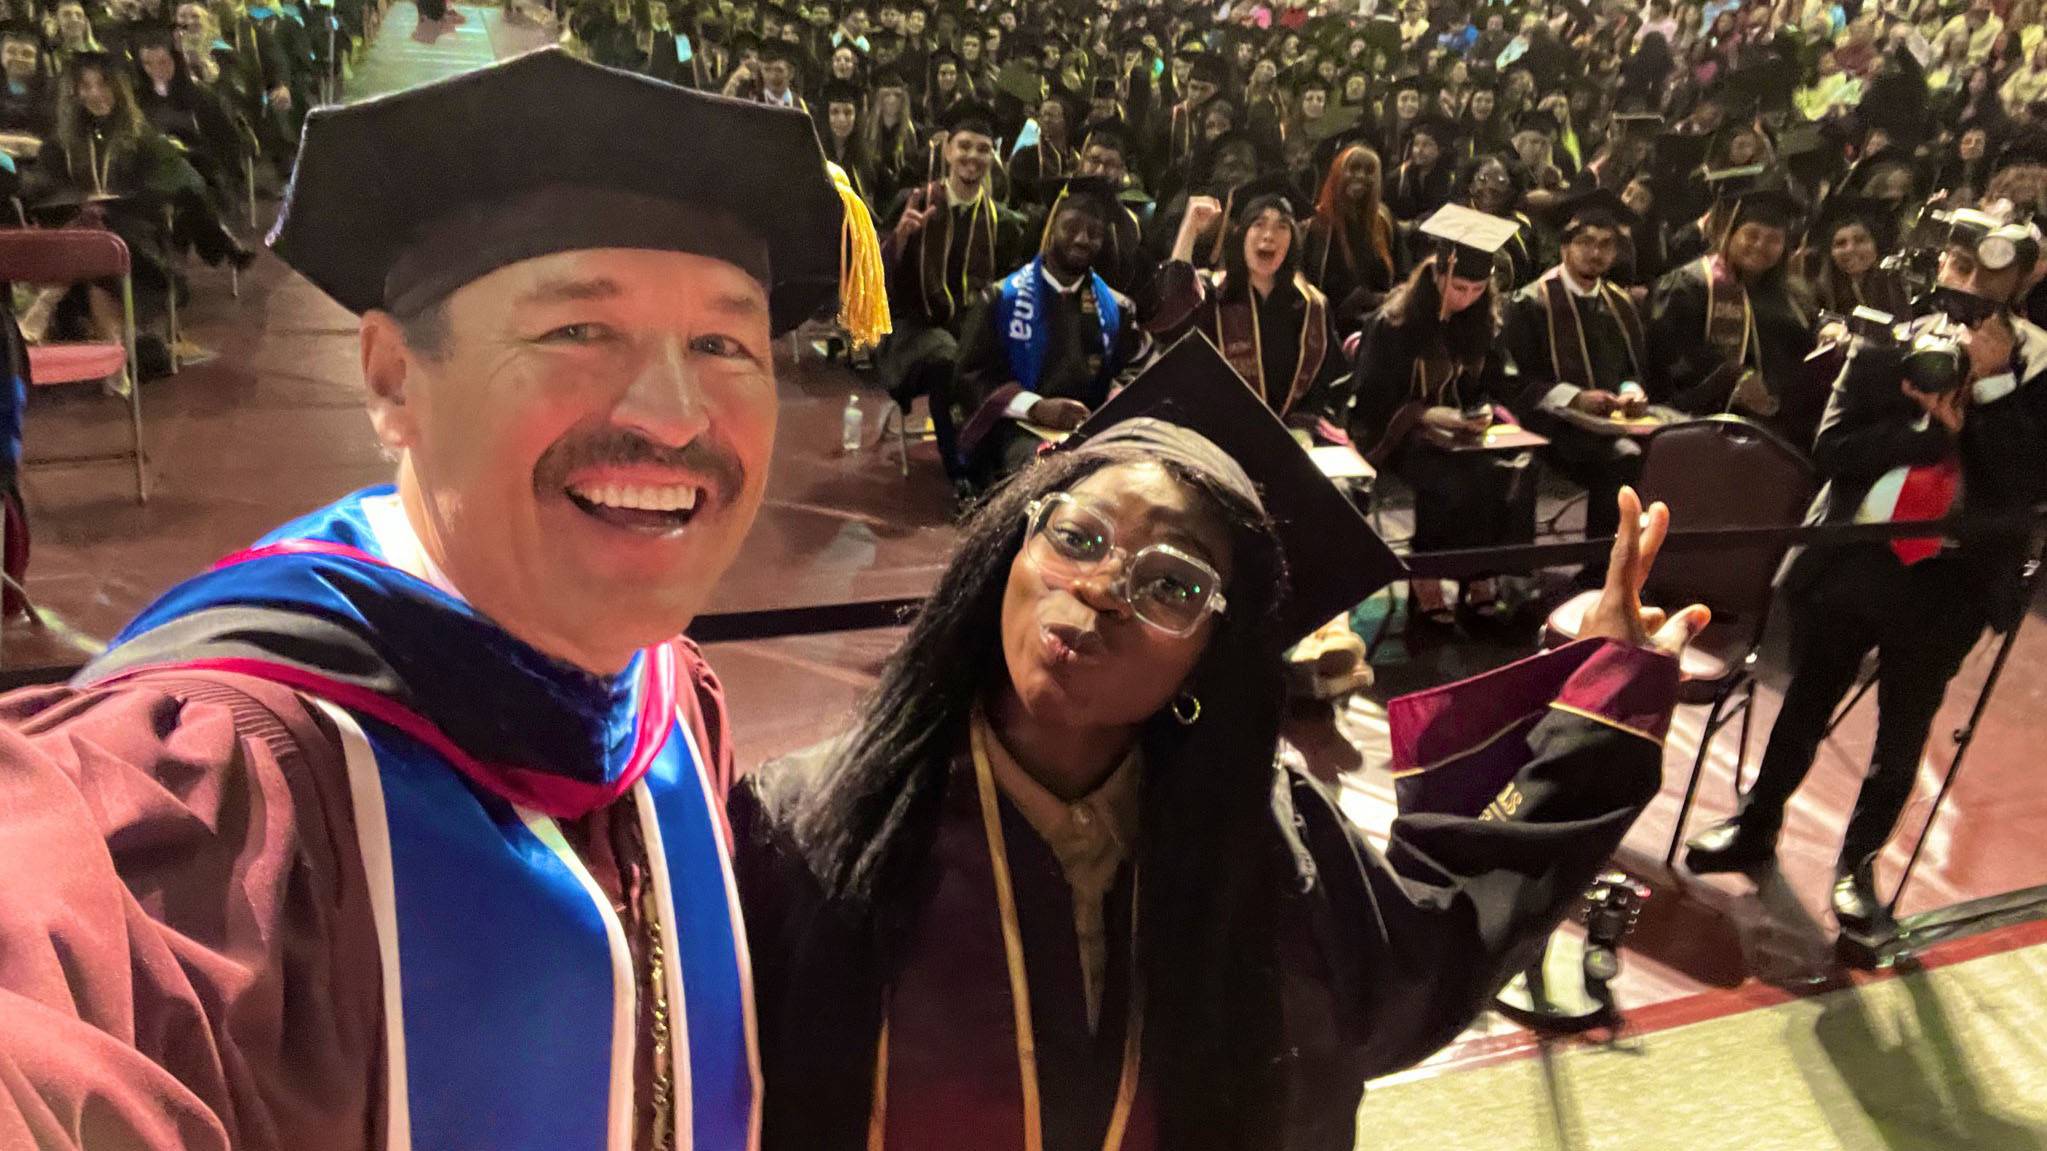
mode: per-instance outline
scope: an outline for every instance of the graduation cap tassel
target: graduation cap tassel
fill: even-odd
[[[837,164],[826,161],[827,171],[844,207],[840,259],[840,301],[839,322],[858,348],[871,348],[892,331],[880,245],[871,214],[853,186],[846,172]]]

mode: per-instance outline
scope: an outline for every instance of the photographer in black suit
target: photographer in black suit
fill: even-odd
[[[1694,873],[1741,870],[1771,860],[1786,804],[1807,773],[1830,719],[1872,648],[1879,652],[1878,733],[1871,766],[1844,835],[1832,903],[1844,929],[1866,929],[1882,913],[1872,876],[1874,860],[1902,811],[1944,689],[1987,625],[2001,632],[2015,626],[2025,610],[2019,582],[2029,534],[2022,528],[1949,539],[1911,539],[1795,551],[1779,573],[1791,626],[1792,678],[1755,782],[1737,816],[1691,839],[1686,863]],[[1937,313],[1913,322],[1906,335],[1938,338],[1945,331],[1967,341],[1941,381],[1919,371],[1926,361],[1901,342],[1859,340],[1834,388],[1814,444],[1813,459],[1825,481],[1808,516],[1808,523],[1887,522],[1941,517],[1963,506],[1978,516],[2028,507],[2041,497],[2047,417],[2047,332],[2010,311],[2029,285],[2041,253],[2038,231],[1977,212],[1956,212],[1939,265]]]

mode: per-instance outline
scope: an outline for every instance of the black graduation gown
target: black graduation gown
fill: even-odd
[[[1016,392],[1004,385],[1017,384],[1003,333],[997,330],[995,306],[1000,285],[990,285],[963,323],[953,394],[956,421],[962,426],[961,445],[973,469],[986,479],[1000,478],[1028,462],[1040,441],[1000,413]],[[1103,331],[1098,316],[1084,313],[1080,293],[1092,290],[1085,282],[1068,294],[1047,290],[1042,297],[1050,326],[1039,378],[1030,389],[1042,397],[1077,400],[1093,410],[1106,401],[1114,365],[1133,365],[1140,357],[1146,340],[1136,321],[1134,303],[1119,294],[1119,326],[1115,337],[1116,355],[1108,377],[1103,372]]]
[[[1276,933],[1244,936],[1246,979],[1227,994],[1248,1027],[1213,1045],[1215,1091],[1171,1093],[1155,1076],[1163,1052],[1145,1049],[1138,1113],[1125,1151],[1267,1148],[1279,1151],[1352,1151],[1364,1081],[1416,1063],[1458,1035],[1510,975],[1526,967],[1660,785],[1661,741],[1677,686],[1675,660],[1598,641],[1553,651],[1397,706],[1395,746],[1440,765],[1419,778],[1450,783],[1466,770],[1476,798],[1438,806],[1440,793],[1396,821],[1384,856],[1343,816],[1326,787],[1294,769],[1272,768],[1268,811],[1254,815],[1240,869],[1244,900],[1273,915]],[[949,761],[931,852],[915,882],[915,922],[879,933],[826,898],[794,835],[794,820],[827,766],[822,749],[764,766],[731,793],[734,864],[753,957],[765,1093],[765,1151],[855,1151],[866,1146],[886,990],[896,978],[880,948],[909,949],[897,968],[916,971],[922,949],[987,935],[992,918],[972,773]],[[1076,1035],[1070,893],[1023,821],[1001,802],[1045,1087],[1046,1147],[1098,1148],[1120,1061],[1112,1055],[1123,985],[1115,958],[1129,948],[1127,876],[1106,902],[1111,963],[1098,1036]],[[925,1085],[890,1079],[891,1089],[940,1092],[964,1125],[984,1121],[989,1108],[1015,1108],[1014,1034],[1006,1024],[1007,977],[997,949],[926,989],[939,1002],[891,1003],[891,1068],[902,1065],[907,1013],[953,1021],[988,1019],[995,1034],[942,1038],[965,1051],[989,1051],[987,1082],[965,1082],[958,1072]],[[956,1133],[941,1130],[915,1147],[960,1147]]]
[[[41,137],[53,134],[55,126],[55,99],[52,86],[40,76],[17,93],[10,84],[0,84],[0,131],[33,135]]]
[[[1643,382],[1654,402],[1696,416],[1727,412],[1739,371],[1705,338],[1709,288],[1703,261],[1695,261],[1669,273],[1657,283],[1648,320],[1649,342],[1658,353],[1650,357],[1649,378]],[[1808,445],[1824,409],[1831,380],[1816,380],[1804,362],[1814,345],[1808,319],[1781,281],[1747,291],[1755,327],[1751,365],[1760,367],[1766,386],[1779,403],[1774,415],[1741,412],[1782,433],[1793,445]]]
[[[1536,479],[1531,452],[1447,451],[1426,436],[1417,422],[1419,408],[1442,405],[1460,409],[1505,402],[1506,382],[1496,344],[1475,373],[1449,365],[1420,329],[1434,317],[1416,317],[1397,324],[1381,308],[1365,320],[1353,374],[1357,396],[1351,422],[1353,441],[1399,475],[1416,493],[1414,549],[1423,551],[1527,542],[1533,538]]]
[[[1425,218],[1451,200],[1453,177],[1450,159],[1445,157],[1425,173],[1403,162],[1387,185],[1386,203],[1398,219],[1404,222],[1414,222]]]
[[[1339,241],[1333,228],[1319,215],[1309,223],[1303,243],[1302,269],[1330,301],[1335,330],[1346,333],[1357,330],[1393,287],[1402,281],[1411,270],[1412,265],[1405,232],[1394,221],[1390,211],[1383,203],[1380,208],[1388,226],[1391,267],[1374,252],[1361,227]]]
[[[1013,202],[1019,206],[1047,207],[1057,194],[1060,182],[1074,174],[1078,162],[1071,150],[1040,143],[1020,150],[1010,159],[1008,169]]]
[[[1247,364],[1238,371],[1262,394],[1269,407],[1293,426],[1308,426],[1321,417],[1342,423],[1350,403],[1350,388],[1346,382],[1340,338],[1331,323],[1332,310],[1325,302],[1322,339],[1323,351],[1298,399],[1289,400],[1307,351],[1308,301],[1294,285],[1284,282],[1262,298],[1254,291],[1246,293],[1256,312],[1260,367],[1255,379]],[[1147,327],[1162,344],[1171,344],[1189,331],[1199,331],[1228,355],[1218,318],[1219,309],[1247,307],[1243,300],[1225,304],[1209,279],[1188,263],[1168,260],[1156,274],[1150,294],[1155,303],[1155,314],[1146,320]]]

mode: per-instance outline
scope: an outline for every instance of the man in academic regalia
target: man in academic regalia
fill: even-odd
[[[1107,180],[1078,178],[1064,184],[1051,210],[1039,256],[986,290],[964,323],[957,370],[949,395],[955,421],[960,421],[960,448],[977,480],[985,484],[1017,470],[1033,459],[1042,440],[1028,425],[1058,433],[1074,430],[1107,399],[1111,384],[1124,369],[1142,362],[1150,342],[1138,325],[1134,303],[1092,270],[1119,216],[1128,216]]]
[[[163,596],[70,684],[0,699],[0,854],[12,872],[0,910],[0,1146],[168,1151],[361,1151],[388,1148],[746,1147],[761,1114],[749,963],[731,890],[721,803],[733,770],[719,688],[695,647],[679,636],[737,552],[762,499],[776,418],[771,342],[834,299],[842,213],[806,117],[701,95],[544,51],[378,101],[315,110],[273,244],[281,258],[361,318],[370,419],[398,477],[294,521]],[[748,140],[742,150],[706,151],[707,138]],[[604,185],[561,183],[561,173],[593,173]]]
[[[949,109],[940,125],[946,132],[944,178],[902,190],[884,216],[886,235],[881,256],[888,267],[888,293],[896,330],[877,352],[880,379],[898,402],[906,406],[914,396],[942,394],[956,363],[960,326],[980,291],[1017,263],[1023,219],[1000,202],[990,183],[996,133],[990,109],[964,100]],[[967,477],[950,415],[944,403],[932,403],[931,410],[941,461],[956,486]]]
[[[1526,425],[1550,438],[1545,460],[1588,491],[1586,535],[1595,537],[1613,534],[1616,493],[1639,474],[1641,452],[1632,438],[1591,432],[1560,413],[1566,410],[1593,417],[1642,413],[1648,401],[1643,387],[1648,349],[1643,322],[1629,294],[1605,279],[1633,215],[1611,191],[1595,188],[1577,194],[1557,208],[1562,262],[1512,296],[1503,310],[1503,340],[1521,381],[1510,405]]]
[[[1868,652],[1877,650],[1879,718],[1872,763],[1845,829],[1832,904],[1843,928],[1867,929],[1883,915],[1873,865],[1910,797],[1930,728],[1948,683],[1987,626],[2002,633],[2017,625],[2028,607],[2019,593],[2030,533],[2023,524],[2014,529],[1795,550],[1779,575],[1791,626],[1791,679],[1756,777],[1736,817],[1692,838],[1685,862],[1696,873],[1742,870],[1771,861],[1787,804],[1803,780],[1839,703],[1856,681]],[[1946,307],[1959,320],[1976,310],[1957,386],[1923,391],[1894,349],[1859,345],[1835,384],[1812,451],[1824,484],[1810,508],[1808,523],[1835,524],[1938,519],[1960,508],[1982,516],[2031,508],[2043,495],[2039,462],[2047,444],[2047,334],[2011,309],[2041,251],[2038,231],[1973,212],[1950,238],[1939,269],[1939,286],[1975,308]],[[1921,331],[1946,316],[1914,321]]]

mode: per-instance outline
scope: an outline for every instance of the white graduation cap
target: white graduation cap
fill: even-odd
[[[1451,253],[1452,274],[1465,279],[1485,279],[1491,277],[1494,255],[1521,230],[1518,222],[1484,213],[1464,206],[1452,204],[1440,208],[1421,225],[1421,232],[1437,241],[1441,249]]]

